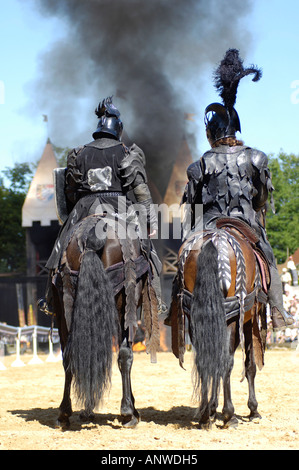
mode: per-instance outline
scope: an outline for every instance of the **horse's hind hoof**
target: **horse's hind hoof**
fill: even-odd
[[[199,428],[202,430],[208,431],[212,429],[213,424],[211,420],[209,419],[208,421],[204,422],[200,422],[199,424]]]
[[[95,420],[95,414],[92,412],[87,412],[84,410],[83,409],[80,413],[79,418],[80,416],[80,421],[84,423],[88,423],[96,421]]]
[[[237,418],[234,415],[232,418],[225,422],[223,428],[224,426],[224,429],[232,428],[233,429],[237,428],[239,423]]]
[[[122,416],[122,426],[126,428],[135,428],[138,424],[140,420],[139,416],[132,415],[134,416]]]
[[[251,412],[251,414],[249,416],[249,421],[258,423],[262,418],[262,417],[257,411],[255,412]]]
[[[55,426],[56,429],[63,429],[61,430],[68,429],[70,426],[70,421],[67,417],[62,420],[58,418],[56,421]]]

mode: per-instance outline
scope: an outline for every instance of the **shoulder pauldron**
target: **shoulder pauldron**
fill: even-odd
[[[257,170],[259,171],[260,177],[262,184],[266,184],[268,190],[272,190],[274,189],[272,185],[270,171],[268,167],[268,159],[265,153],[255,149],[252,149],[252,154],[251,159],[252,163]]]
[[[80,183],[82,180],[83,176],[81,172],[79,170],[77,166],[76,161],[77,156],[84,147],[82,146],[78,146],[80,147],[75,148],[68,154],[67,161],[67,162],[66,183],[70,183],[69,182],[70,177],[75,183]]]
[[[147,179],[145,169],[145,156],[142,150],[134,143],[128,150],[126,155],[122,161],[119,168],[121,173],[124,188],[129,189],[130,187],[133,188],[141,183],[147,183]]]

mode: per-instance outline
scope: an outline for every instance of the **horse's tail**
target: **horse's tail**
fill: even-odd
[[[117,333],[117,315],[113,290],[100,258],[94,250],[86,250],[83,254],[79,273],[70,331],[63,357],[64,367],[73,374],[75,392],[79,402],[84,406],[85,410],[92,411],[99,403],[103,397],[103,393],[110,384],[113,354],[112,350],[113,338]]]
[[[220,382],[225,370],[225,365],[227,362],[228,347],[227,342],[227,330],[225,316],[224,301],[224,297],[220,287],[218,267],[218,255],[217,250],[212,241],[208,241],[203,247],[197,261],[197,273],[195,287],[193,293],[193,300],[191,312],[191,321],[192,341],[195,352],[195,393],[197,392],[199,400],[199,420],[204,412],[212,403],[213,397],[218,396]]]

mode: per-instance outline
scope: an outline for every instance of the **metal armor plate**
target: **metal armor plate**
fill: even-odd
[[[112,168],[109,166],[107,166],[103,168],[89,169],[87,174],[88,178],[88,183],[90,188],[92,192],[103,191],[104,191],[108,190],[111,185],[112,177]]]

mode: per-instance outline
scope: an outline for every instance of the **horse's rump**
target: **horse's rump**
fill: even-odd
[[[174,285],[177,291],[172,300],[171,309],[172,339],[172,348],[175,356],[179,358],[181,366],[184,361],[186,325],[186,315],[189,320],[194,298],[193,293],[195,286],[198,281],[198,258],[204,246],[211,240],[218,251],[218,268],[220,288],[223,294],[223,300],[226,322],[239,317],[240,329],[240,339],[242,345],[243,324],[251,320],[253,339],[256,352],[257,365],[261,368],[263,364],[263,356],[265,345],[265,331],[266,327],[265,308],[260,308],[267,303],[266,289],[270,280],[266,264],[262,255],[256,248],[254,242],[254,232],[250,233],[250,238],[246,237],[243,225],[241,225],[242,231],[237,230],[231,223],[230,226],[223,225],[218,229],[194,233],[182,246],[179,253],[178,271]],[[189,332],[192,341],[192,331]]]
[[[76,292],[76,286],[82,258],[86,252],[91,251],[96,252],[102,262],[112,288],[113,294],[116,299],[123,294],[125,299],[120,302],[124,311],[124,328],[129,330],[129,342],[133,342],[135,331],[137,327],[137,311],[140,306],[143,313],[146,330],[147,350],[154,355],[159,346],[158,304],[155,292],[151,284],[152,274],[152,269],[150,261],[138,238],[132,240],[127,237],[122,239],[118,238],[113,226],[109,225],[109,220],[101,215],[96,214],[87,217],[74,226],[68,235],[63,252],[60,269],[63,275],[63,296],[65,300],[65,313],[68,326],[71,320],[71,314]]]

